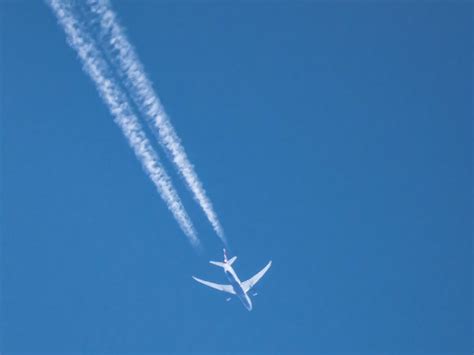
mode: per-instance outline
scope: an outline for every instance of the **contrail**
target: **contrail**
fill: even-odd
[[[124,86],[128,88],[130,96],[133,100],[151,128],[158,137],[158,141],[173,162],[208,219],[216,233],[223,242],[227,244],[223,229],[203,186],[187,156],[183,147],[160,101],[153,88],[133,47],[127,38],[124,30],[119,23],[109,1],[89,0],[87,2],[92,12],[98,16],[99,22],[99,38],[105,41],[104,51],[110,54],[109,60],[115,65],[119,76],[123,79]]]
[[[108,107],[115,121],[119,125],[143,168],[155,185],[159,193],[181,228],[193,246],[199,248],[200,244],[193,226],[168,175],[162,166],[157,155],[146,136],[137,118],[133,112],[126,97],[117,84],[111,74],[107,64],[91,38],[87,34],[69,6],[57,0],[47,0],[48,4],[52,9],[65,32],[69,44],[77,53],[83,65],[83,69],[93,80],[100,95]]]

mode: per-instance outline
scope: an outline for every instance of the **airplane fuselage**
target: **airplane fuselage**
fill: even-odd
[[[249,279],[243,282],[240,280],[232,266],[238,256],[233,256],[232,258],[228,259],[224,248],[224,258],[223,262],[217,261],[208,261],[214,265],[223,268],[226,276],[230,283],[227,285],[220,284],[208,281],[192,276],[194,280],[204,285],[217,290],[223,292],[237,296],[248,311],[251,311],[253,307],[251,300],[248,293],[269,269],[272,263],[271,261],[261,270]]]
[[[250,298],[243,288],[240,280],[231,265],[226,265],[225,269],[225,273],[236,294],[239,298],[247,310],[252,310],[252,303]]]

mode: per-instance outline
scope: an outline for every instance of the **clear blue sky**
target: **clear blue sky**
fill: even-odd
[[[82,68],[49,8],[41,2],[5,1],[1,2],[1,292],[0,349],[3,355],[18,352],[84,352],[230,351],[335,353],[342,352],[398,354],[403,351],[458,354],[472,353],[472,82],[473,4],[467,3],[391,2],[383,5],[372,2],[238,2],[176,2],[167,1],[115,2],[115,7],[218,213],[237,259],[235,267],[245,280],[272,258],[273,267],[261,282],[252,312],[247,312],[238,301],[225,302],[225,296],[193,282],[191,274],[222,283],[225,275],[206,261],[221,258],[221,244],[172,167],[167,164],[207,251],[201,257],[195,253],[143,171]]]

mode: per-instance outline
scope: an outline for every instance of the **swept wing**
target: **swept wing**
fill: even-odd
[[[197,278],[193,276],[192,276],[196,281],[214,289],[232,294],[236,294],[232,286],[230,285],[225,285],[214,283]]]
[[[248,292],[263,276],[268,270],[271,266],[272,262],[270,261],[265,267],[251,278],[248,280],[243,282],[242,285],[244,292]]]

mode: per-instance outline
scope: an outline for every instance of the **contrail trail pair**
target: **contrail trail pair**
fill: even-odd
[[[193,246],[199,248],[200,244],[192,223],[184,208],[176,191],[173,186],[169,177],[161,164],[157,155],[146,136],[124,93],[115,79],[108,64],[103,57],[100,51],[81,23],[75,15],[71,6],[58,0],[46,0],[52,9],[66,34],[69,45],[76,51],[83,65],[84,70],[93,80],[100,95],[108,107],[116,122],[122,130],[143,168],[155,185],[159,193],[181,228]]]
[[[226,245],[226,240],[223,229],[213,208],[211,201],[207,196],[202,184],[199,179],[183,148],[177,135],[160,101],[153,88],[133,47],[127,38],[124,30],[120,25],[114,12],[108,0],[87,0],[87,3],[93,14],[97,16],[99,27],[99,37],[104,49],[107,53],[123,83],[140,112],[156,135],[160,144],[173,162],[176,168],[193,194],[195,199],[202,209],[217,235]]]

